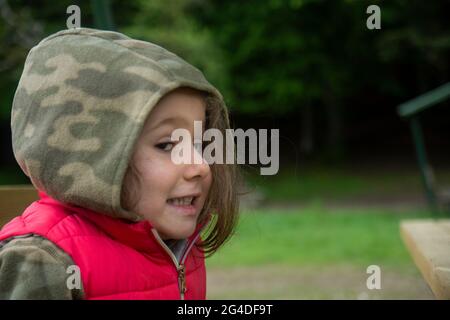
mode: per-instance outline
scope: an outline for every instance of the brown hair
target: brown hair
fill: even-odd
[[[198,219],[198,223],[203,224],[210,213],[213,215],[210,223],[206,230],[200,246],[208,257],[215,253],[219,248],[229,240],[234,233],[238,218],[240,190],[242,186],[242,177],[239,166],[236,161],[236,152],[234,152],[235,158],[233,164],[218,164],[214,163],[210,165],[211,172],[213,178],[209,193]],[[222,99],[202,91],[192,89],[203,96],[206,104],[206,121],[205,125],[206,129],[213,128],[217,129],[221,132],[223,137],[226,137],[226,129],[230,129],[229,115],[226,107]],[[131,211],[136,205],[139,200],[136,196],[135,190],[139,190],[140,185],[139,178],[140,175],[138,170],[131,161],[127,169],[122,185],[121,201],[123,208]],[[224,143],[223,155],[226,155],[226,144]]]

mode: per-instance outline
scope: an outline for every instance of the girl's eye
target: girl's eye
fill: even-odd
[[[156,145],[156,147],[164,151],[170,151],[173,147],[174,143],[170,142],[166,142],[168,143],[160,143]]]

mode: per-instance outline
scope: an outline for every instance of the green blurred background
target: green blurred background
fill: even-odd
[[[208,298],[316,299],[425,299],[433,297],[399,237],[398,223],[402,219],[430,217],[431,213],[426,204],[408,124],[398,116],[396,108],[399,104],[435,88],[449,81],[450,61],[450,3],[446,1],[281,0],[215,1],[211,0],[91,1],[0,0],[0,131],[1,135],[0,184],[30,184],[29,180],[21,172],[12,155],[10,127],[11,104],[27,52],[45,36],[66,28],[66,7],[76,3],[81,9],[81,27],[102,27],[96,18],[95,4],[109,4],[112,20],[111,28],[136,38],[156,43],[174,52],[202,70],[210,81],[224,93],[234,128],[280,129],[280,172],[274,176],[260,176],[258,166],[243,165],[248,193],[242,197],[241,218],[235,235],[224,248],[208,261]],[[444,194],[450,184],[450,109],[447,101],[423,112],[421,118],[429,160],[433,165],[438,191]],[[368,290],[366,268],[372,264],[380,265],[382,273],[382,290]],[[376,3],[381,9],[381,30],[368,30],[366,7]]]

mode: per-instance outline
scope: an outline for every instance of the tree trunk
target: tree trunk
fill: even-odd
[[[343,148],[342,133],[342,120],[341,109],[334,98],[334,96],[331,92],[325,95],[325,100],[326,116],[328,124],[327,147],[327,153],[331,160],[335,161],[341,159],[344,152]]]
[[[314,133],[313,128],[314,130],[313,119],[313,111],[310,103],[306,103],[301,109],[301,118],[300,120],[301,124],[300,135],[301,133],[300,140],[300,152],[308,156],[312,154],[314,149]]]

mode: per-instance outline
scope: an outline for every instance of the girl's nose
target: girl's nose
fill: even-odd
[[[207,176],[210,172],[210,167],[209,165],[203,157],[202,153],[202,149],[201,147],[197,148],[196,149],[195,144],[192,146],[191,161],[189,165],[188,163],[185,172],[185,176],[187,180],[192,179],[196,177],[202,177],[200,178]]]

